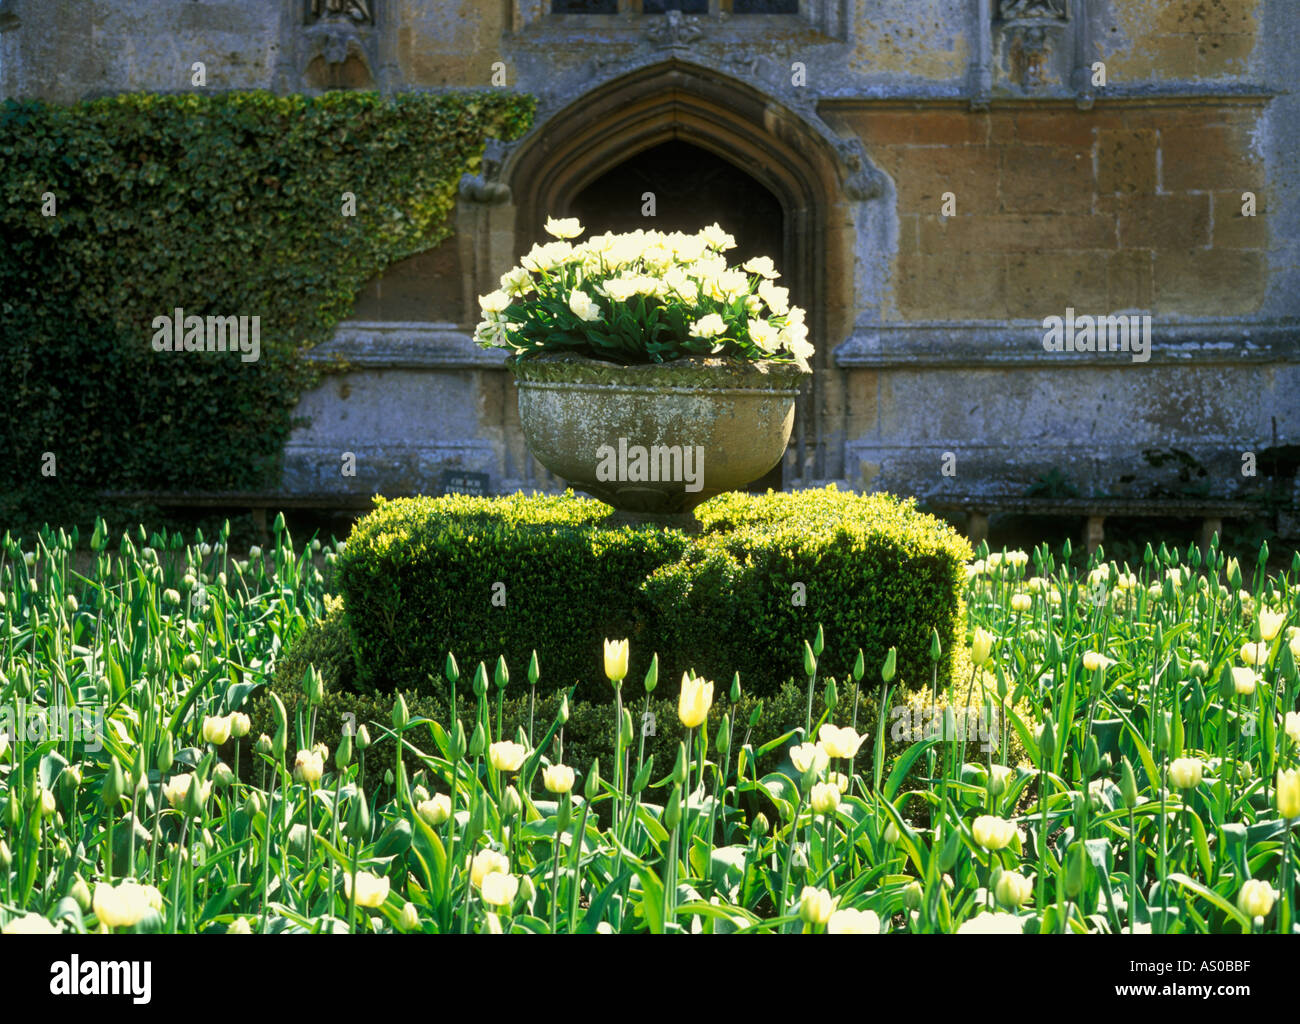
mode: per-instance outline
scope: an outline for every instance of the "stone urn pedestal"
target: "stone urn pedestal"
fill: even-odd
[[[662,364],[621,365],[568,354],[549,353],[515,360],[510,365],[517,381],[521,422],[529,449],[542,465],[575,488],[615,507],[610,522],[654,523],[691,529],[695,522],[692,509],[712,496],[747,485],[772,469],[783,456],[793,428],[796,396],[807,369],[786,362],[750,362],[710,357],[690,357]]]

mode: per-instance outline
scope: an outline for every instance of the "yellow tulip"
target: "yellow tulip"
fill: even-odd
[[[1290,738],[1293,743],[1300,744],[1300,713],[1292,711],[1286,713],[1284,721],[1284,732]]]
[[[319,782],[323,774],[324,765],[322,755],[317,751],[310,751],[298,750],[296,757],[294,771],[294,777],[310,786]]]
[[[1013,822],[991,815],[983,815],[976,818],[972,825],[972,833],[976,842],[987,850],[996,851],[1006,848],[1015,836],[1016,831]]]
[[[1240,696],[1248,696],[1254,693],[1258,680],[1257,675],[1253,669],[1240,666],[1232,666],[1231,671],[1236,694]]]
[[[837,906],[838,900],[834,898],[824,889],[807,886],[802,891],[799,906],[799,915],[807,923],[817,925],[823,925],[828,923]]]
[[[1086,651],[1083,656],[1082,663],[1085,670],[1091,673],[1100,668],[1104,669],[1114,664],[1114,660],[1098,652],[1092,651]]]
[[[1015,594],[1011,597],[1010,606],[1013,611],[1019,613],[1028,612],[1032,609],[1033,603],[1032,598],[1027,594]]]
[[[815,784],[812,788],[810,796],[810,803],[815,813],[819,815],[826,815],[834,813],[840,803],[840,793],[838,787],[834,783],[825,782]]]
[[[1272,641],[1277,635],[1285,618],[1285,612],[1278,612],[1265,608],[1261,608],[1258,614],[1258,622],[1261,639],[1265,641]]]
[[[1278,770],[1276,790],[1276,806],[1281,816],[1287,820],[1300,817],[1300,769]]]
[[[508,873],[510,869],[509,859],[504,855],[486,848],[474,856],[471,865],[471,882],[474,887],[480,888],[485,877],[492,872]]]
[[[521,744],[511,741],[501,741],[491,744],[489,750],[489,759],[496,771],[509,772],[517,771],[523,763],[527,754],[527,749]]]
[[[492,906],[503,907],[513,904],[519,888],[519,880],[516,876],[500,872],[494,871],[489,873],[482,879],[481,895],[484,902]]]
[[[223,717],[204,717],[202,724],[202,735],[204,742],[219,746],[224,744],[230,737],[232,730],[232,721],[230,716]]]
[[[1240,658],[1248,665],[1257,666],[1265,663],[1268,658],[1268,649],[1266,644],[1262,643],[1246,642],[1240,649]]]
[[[564,794],[570,792],[574,783],[575,774],[573,768],[560,764],[547,767],[543,772],[543,778],[544,786],[548,792],[555,794]]]
[[[110,928],[134,926],[149,915],[150,911],[161,911],[163,905],[161,894],[153,885],[144,885],[129,879],[115,886],[101,883],[96,886],[93,901],[93,909],[100,924]]]
[[[992,912],[979,914],[963,922],[958,928],[956,934],[1023,934],[1023,924],[1016,915],[1004,912]]]
[[[714,683],[684,672],[679,699],[679,718],[688,729],[697,727],[704,723],[712,703]]]
[[[1237,903],[1239,909],[1253,919],[1267,917],[1271,910],[1275,901],[1276,893],[1266,882],[1258,879],[1250,879],[1243,883],[1239,892]]]
[[[1194,788],[1201,783],[1203,768],[1201,761],[1195,758],[1179,758],[1169,764],[1169,779],[1177,787],[1181,789],[1189,789]]]
[[[827,934],[879,934],[880,928],[880,918],[875,912],[846,908],[841,910],[836,910],[831,914],[827,924]]]
[[[822,746],[828,757],[841,758],[853,758],[866,738],[865,734],[860,736],[852,727],[839,728],[829,723],[821,725],[818,735]]]
[[[807,771],[810,765],[815,765],[815,770],[820,773],[825,770],[829,763],[829,754],[821,743],[805,743],[794,746],[790,752],[790,757],[794,766],[801,774]]]
[[[251,729],[251,721],[248,715],[242,712],[233,712],[229,717],[231,725],[231,730],[230,735],[235,738],[241,738],[248,735]]]
[[[183,810],[193,779],[192,773],[182,773],[174,776],[163,787],[162,792],[171,807],[178,810]],[[210,783],[206,783],[199,789],[198,796],[200,803],[206,803],[210,790]]]
[[[1018,908],[1024,904],[1032,893],[1033,887],[1032,881],[1019,873],[1011,872],[1002,872],[995,887],[995,894],[999,903],[1005,907]]]
[[[385,876],[379,876],[366,872],[356,872],[356,906],[375,909],[383,904],[389,895],[391,881]],[[345,897],[350,900],[352,896],[352,878],[350,872],[344,871],[343,878]]]
[[[60,929],[52,924],[44,917],[35,913],[29,913],[19,917],[13,918],[0,930],[0,934],[11,935],[34,935],[61,934]]]
[[[447,794],[435,794],[432,798],[421,801],[417,806],[417,812],[424,821],[432,827],[442,824],[451,816],[451,800]]]
[[[981,627],[977,627],[972,640],[971,651],[971,662],[978,667],[982,666],[990,660],[994,639],[993,635]]]
[[[627,639],[616,641],[605,639],[604,644],[604,665],[605,673],[611,682],[617,683],[622,681],[626,676],[628,671],[629,643]]]

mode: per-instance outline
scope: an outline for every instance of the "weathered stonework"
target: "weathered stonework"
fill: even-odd
[[[472,346],[478,299],[536,238],[546,215],[563,216],[592,180],[666,141],[684,142],[726,160],[769,192],[782,211],[782,250],[772,254],[808,315],[817,352],[784,470],[787,485],[825,480],[925,495],[983,492],[1017,494],[1053,468],[1085,492],[1142,494],[1172,484],[1147,453],[1176,447],[1197,459],[1220,494],[1242,487],[1241,452],[1300,444],[1295,388],[1300,365],[1300,57],[1294,50],[1300,9],[1289,0],[820,0],[796,15],[728,15],[729,0],[712,0],[708,15],[641,15],[625,0],[609,15],[552,15],[550,0],[135,0],[0,0],[0,95],[66,99],[132,89],[187,90],[193,61],[206,63],[208,88],[509,88],[537,94],[540,114],[531,133],[511,146],[490,145],[481,174],[463,181],[452,240],[390,268],[359,295],[354,317],[318,357],[342,356],[353,366],[302,400],[312,424],[296,432],[286,452],[286,488],[427,491],[446,467],[489,473],[493,488],[555,486],[523,446],[513,382],[499,355]],[[1150,315],[1151,355],[1046,352],[1041,321],[1071,309],[1087,315]],[[342,451],[359,455],[355,479],[338,475]],[[939,474],[944,452],[956,455],[957,476]]]

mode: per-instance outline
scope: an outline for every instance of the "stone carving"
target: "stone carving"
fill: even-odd
[[[655,19],[646,30],[645,37],[660,47],[673,47],[684,46],[697,41],[705,35],[698,17],[688,15],[684,16],[680,11],[672,10],[666,13],[662,19]]]
[[[310,17],[312,21],[329,20],[349,20],[356,24],[373,24],[373,17],[369,5],[369,0],[311,0]]]
[[[15,8],[14,0],[0,0],[0,32],[18,27],[19,21]]]
[[[500,205],[509,201],[512,195],[510,187],[502,182],[486,180],[483,175],[464,175],[461,180],[459,188],[459,196],[468,202],[491,206]]]
[[[1000,0],[999,15],[1002,20],[1037,20],[1060,21],[1068,20],[1066,5],[1067,0]]]
[[[1009,52],[1012,79],[1023,88],[1033,88],[1044,83],[1044,67],[1051,49],[1051,42],[1048,38],[1046,29],[1041,26],[1017,26],[1011,31]]]
[[[845,171],[844,191],[847,197],[855,201],[863,201],[877,198],[884,194],[884,181],[880,172],[872,167],[860,139],[839,139],[836,145],[836,152]]]

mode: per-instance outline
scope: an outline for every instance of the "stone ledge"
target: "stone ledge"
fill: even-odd
[[[337,327],[333,338],[313,349],[307,356],[308,360],[328,365],[340,359],[354,367],[368,369],[505,369],[506,351],[484,350],[474,343],[472,335],[455,324],[446,322],[344,321]]]
[[[1040,321],[1014,321],[1008,324],[990,321],[964,322],[943,321],[861,325],[833,351],[834,364],[842,368],[991,367],[1031,366],[1053,370],[1068,366],[1098,369],[1159,365],[1187,365],[1300,362],[1300,321],[1234,321],[1164,322],[1152,315],[1150,361],[1136,363],[1129,352],[1047,352],[1042,345],[1043,327]],[[1117,311],[1084,311],[1075,315],[1122,315]]]

